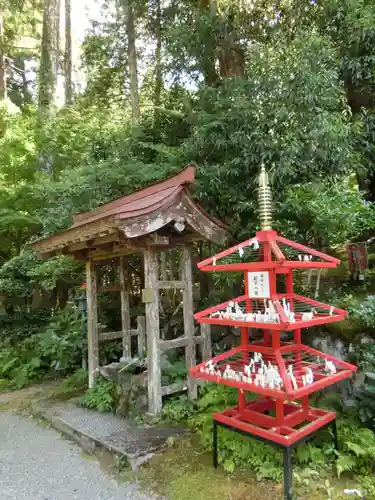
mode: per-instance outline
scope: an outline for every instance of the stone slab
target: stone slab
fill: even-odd
[[[116,454],[126,456],[134,471],[143,463],[148,460],[157,452],[167,447],[169,438],[177,438],[186,431],[180,427],[163,427],[143,425],[138,425],[133,422],[112,414],[103,414],[83,408],[77,407],[74,403],[69,402],[43,409],[40,414],[55,428],[80,444],[86,452],[93,452],[97,446],[103,447]]]

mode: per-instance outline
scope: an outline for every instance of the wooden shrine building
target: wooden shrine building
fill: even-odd
[[[193,242],[205,240],[220,244],[224,243],[226,236],[226,226],[206,213],[192,198],[188,188],[195,181],[195,168],[189,165],[177,175],[101,206],[93,211],[75,214],[70,228],[35,243],[33,247],[41,257],[48,258],[61,253],[86,262],[86,282],[87,304],[89,386],[93,386],[100,371],[99,362],[99,342],[97,300],[97,269],[99,264],[109,260],[118,262],[120,273],[121,314],[122,330],[119,334],[123,342],[123,359],[131,360],[131,336],[133,332],[130,328],[129,282],[126,256],[137,253],[144,254],[144,288],[142,292],[142,300],[145,305],[145,315],[147,346],[147,375],[149,410],[154,415],[162,410],[162,396],[180,389],[171,386],[162,388],[160,353],[169,349],[185,347],[187,369],[196,365],[196,344],[201,344],[202,355],[206,360],[211,357],[210,331],[205,327],[199,337],[194,334],[193,305],[192,258],[191,246]],[[173,340],[161,340],[159,325],[159,293],[160,289],[181,289],[183,293],[183,312],[184,334]],[[159,253],[178,247],[181,247],[181,275],[179,281],[161,281],[159,271]],[[197,395],[195,381],[188,376],[187,387],[191,399]]]

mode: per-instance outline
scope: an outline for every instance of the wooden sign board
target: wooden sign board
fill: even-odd
[[[248,272],[248,293],[249,297],[259,299],[270,298],[270,279],[268,271],[262,271],[258,272]]]
[[[153,301],[154,297],[154,290],[151,288],[144,288],[146,289],[142,289],[142,302],[145,303],[150,303]]]

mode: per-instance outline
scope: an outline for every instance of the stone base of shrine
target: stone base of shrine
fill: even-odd
[[[214,413],[213,417],[216,422],[226,425],[244,432],[255,437],[261,438],[282,446],[289,446],[300,441],[336,419],[336,414],[331,411],[308,407],[308,400],[302,404],[291,402],[281,402],[274,399],[265,397],[254,400],[247,403],[241,409],[239,404],[233,408],[225,410],[221,412]]]

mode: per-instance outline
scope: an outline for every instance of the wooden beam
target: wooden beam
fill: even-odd
[[[121,285],[117,285],[113,284],[111,285],[106,285],[98,287],[98,292],[100,293],[119,292],[121,291]]]
[[[66,249],[66,253],[73,253],[80,250],[87,249],[94,249],[107,246],[105,245],[113,244],[117,242],[123,241],[124,239],[123,235],[116,230],[115,230],[104,233],[100,236],[75,243],[67,246]]]
[[[131,353],[131,337],[129,334],[131,321],[130,314],[130,291],[129,280],[130,278],[124,257],[121,257],[119,262],[120,268],[120,284],[121,290],[120,294],[121,298],[121,322],[123,335],[122,340],[123,350],[122,361],[130,360],[132,358]]]
[[[89,387],[92,388],[95,384],[95,380],[99,373],[99,351],[98,328],[97,297],[97,273],[92,261],[90,259],[86,264],[86,283],[87,305],[87,318],[88,340],[88,360],[89,382]]]
[[[165,246],[169,245],[170,239],[168,236],[164,236],[160,235],[156,232],[151,234],[146,237],[146,243],[151,245],[160,246]]]
[[[177,392],[187,391],[188,386],[186,382],[186,381],[184,382],[177,382],[161,388],[161,392],[162,396],[173,394]]]
[[[187,346],[190,340],[185,336],[183,336],[176,339],[168,340],[164,341],[160,341],[159,346],[160,350],[165,351],[173,349]],[[194,336],[194,344],[202,344],[203,340],[202,336]]]
[[[103,332],[99,333],[99,342],[102,342],[114,340],[121,339],[123,335],[123,332],[121,331],[116,331],[112,332]]]
[[[97,251],[89,252],[89,257],[94,261],[103,261],[117,259],[121,257],[131,255],[133,254],[141,251],[141,249],[131,249],[127,248],[123,247],[125,248],[117,249],[118,250],[107,252],[109,251]]]
[[[146,317],[147,347],[148,373],[148,392],[149,412],[152,414],[157,414],[161,412],[162,408],[161,377],[160,355],[159,346],[160,335],[159,314],[159,300],[157,283],[159,274],[158,269],[158,261],[156,249],[154,247],[150,247],[144,251],[145,283],[145,287],[149,290],[153,291],[152,297],[145,303]]]
[[[210,324],[207,324],[203,323],[200,325],[202,341],[201,349],[202,361],[210,360],[212,357],[212,349],[211,332],[211,328]]]
[[[123,337],[123,331],[121,330],[122,331],[112,332],[103,332],[99,333],[99,342],[111,341],[112,340],[122,339]],[[137,336],[138,334],[138,330],[136,329],[129,329],[127,333],[129,337],[133,336]]]
[[[159,342],[159,346],[160,350],[165,351],[170,350],[175,348],[186,347],[189,341],[189,339],[185,336],[183,336],[178,338],[170,340],[162,341]]]
[[[194,320],[193,315],[194,311],[193,298],[193,287],[192,266],[191,247],[186,245],[183,249],[181,258],[182,280],[185,285],[183,292],[183,306],[184,328],[184,333],[188,340],[185,351],[186,364],[188,371],[196,365],[196,357],[194,335]],[[194,379],[188,375],[188,392],[190,399],[197,399],[197,385]]]
[[[167,281],[167,253],[164,251],[163,250],[160,254],[160,264],[161,270],[160,268],[161,274],[161,280],[163,281]]]
[[[161,289],[184,289],[185,287],[185,283],[182,281],[158,281],[158,288]]]
[[[143,359],[145,355],[146,324],[144,316],[138,316],[137,319],[137,331],[138,339],[137,337],[138,345],[138,355],[139,359]]]

